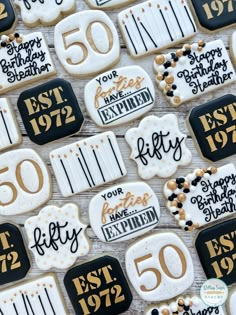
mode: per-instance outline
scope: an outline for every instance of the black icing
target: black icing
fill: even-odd
[[[197,107],[193,108],[190,114],[188,119],[199,147],[203,156],[207,159],[214,162],[230,156],[236,153],[236,143],[234,143],[233,138],[234,131],[236,118],[236,96],[228,94],[220,98],[216,99]]]
[[[115,315],[120,314],[128,310],[132,300],[132,295],[118,259],[109,256],[105,256],[75,267],[69,270],[65,276],[64,282],[67,292],[72,303],[76,315],[81,315],[85,314],[85,309],[87,306],[86,314],[107,315]],[[91,298],[96,304],[94,296],[99,300],[101,298],[101,304],[96,311],[96,307],[91,305]],[[104,292],[109,295],[111,305],[106,305],[106,301]]]
[[[224,281],[228,286],[236,282],[236,268],[235,264],[236,262],[234,258],[236,255],[236,234],[235,236],[236,219],[232,219],[218,224],[212,227],[205,229],[199,233],[197,237],[195,242],[195,246],[197,251],[203,268],[208,279],[209,278],[218,278]]]
[[[5,33],[10,30],[13,26],[15,22],[16,18],[14,10],[10,0],[1,0],[0,5],[0,33]]]
[[[34,142],[40,145],[68,136],[77,132],[81,129],[84,119],[71,85],[70,83],[62,79],[58,78],[47,82],[43,84],[22,92],[17,103],[25,128],[30,139]]]
[[[30,268],[30,262],[28,256],[20,230],[14,225],[9,223],[0,224],[0,255],[1,259],[0,264],[0,285],[10,283],[21,279],[25,277],[28,272]]]
[[[217,1],[209,0],[191,0],[192,4],[194,8],[199,21],[200,25],[208,30],[213,31],[217,30],[221,28],[229,26],[236,23],[236,0],[229,1],[225,1],[221,0]]]

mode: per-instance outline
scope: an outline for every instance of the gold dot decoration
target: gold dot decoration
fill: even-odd
[[[186,195],[184,193],[180,193],[180,195],[179,193],[177,197],[178,201],[183,202],[186,200]]]
[[[181,98],[179,96],[175,96],[173,99],[174,103],[176,104],[180,104],[181,102]]]
[[[162,311],[162,315],[170,315],[170,311],[167,309],[163,309]]]
[[[168,84],[172,84],[174,81],[174,77],[172,76],[168,76],[165,78],[165,82]]]
[[[203,177],[204,174],[203,170],[199,170],[196,172],[196,176],[199,177]]]
[[[217,168],[216,167],[212,167],[211,170],[212,175],[213,174],[217,173]]]
[[[159,73],[160,74],[157,74],[156,78],[159,82],[160,81],[163,79],[163,75]]]
[[[167,186],[169,189],[174,190],[178,187],[177,186],[176,181],[172,180],[171,180],[169,182],[168,180]]]
[[[177,58],[178,57],[184,56],[183,55],[183,51],[180,49],[176,51]]]
[[[161,65],[165,62],[165,58],[164,55],[160,55],[156,56],[155,60],[156,64]]]

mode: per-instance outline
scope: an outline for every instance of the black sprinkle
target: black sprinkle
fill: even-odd
[[[169,74],[166,70],[163,75],[165,76],[163,77],[167,77]]]
[[[175,53],[171,53],[172,60],[173,59],[177,56],[176,55]]]
[[[191,191],[187,188],[186,188],[182,191],[185,193],[189,193]]]
[[[173,91],[169,91],[165,94],[168,96],[171,97],[175,96],[174,95]]]
[[[177,88],[177,86],[173,84],[172,87],[173,90],[176,90]]]
[[[151,313],[151,315],[159,315],[159,311],[157,309],[153,309]]]
[[[178,203],[177,206],[178,208],[182,208],[183,204],[182,206],[182,203]]]
[[[171,196],[169,197],[168,198],[169,201],[173,201],[175,199]]]
[[[191,310],[190,309],[190,306],[184,306],[184,310],[187,311]]]
[[[20,37],[19,33],[16,33],[14,34],[15,38],[19,38]]]
[[[179,211],[176,211],[171,213],[174,215],[180,214],[179,213]]]
[[[212,172],[209,170],[208,169],[206,173],[209,173],[207,174],[212,175]]]
[[[179,58],[176,56],[173,60],[176,62],[178,62]]]
[[[192,221],[188,221],[187,220],[186,225],[191,226],[193,225],[193,222]]]
[[[185,179],[182,177],[178,178],[176,180],[177,185],[178,184],[180,184],[185,182]]]
[[[178,188],[180,189],[184,186],[182,184],[178,184]]]
[[[195,180],[197,182],[199,182],[201,179],[200,175],[199,177],[198,175]]]
[[[187,231],[189,230],[188,227],[185,227],[184,230]]]
[[[191,49],[186,49],[183,53],[184,56],[186,56],[190,54],[191,54]]]
[[[6,42],[1,42],[1,47],[6,47],[7,46]]]
[[[198,181],[194,180],[190,183],[194,186],[197,186],[197,182]]]
[[[171,66],[171,62],[169,61],[165,62],[164,65],[165,69],[166,69]]]

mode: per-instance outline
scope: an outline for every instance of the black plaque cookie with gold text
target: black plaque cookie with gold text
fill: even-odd
[[[195,246],[197,250],[202,266],[208,279],[211,278],[217,278],[223,280],[228,286],[236,282],[236,235],[235,231],[236,223],[236,219],[226,221],[222,222],[216,225],[203,230],[199,233],[195,241]]]
[[[214,162],[230,156],[236,153],[236,96],[229,94],[194,108],[193,108],[188,118],[188,124],[193,135],[196,140],[202,155],[207,159]]]
[[[18,100],[18,106],[25,128],[30,139],[37,144],[42,145],[50,142],[79,132],[83,124],[84,120],[83,116],[72,88],[71,84],[63,79],[58,78],[22,92]]]
[[[128,310],[132,300],[132,295],[118,259],[108,256],[104,256],[75,267],[69,270],[65,276],[64,281],[66,289],[75,311],[76,315],[88,315],[92,314],[101,315],[115,315],[120,314]]]
[[[10,0],[0,0],[0,34],[6,34],[10,33],[13,29],[15,24],[16,24],[16,17],[12,4]]]
[[[21,233],[17,226],[10,223],[2,223],[0,226],[0,285],[1,285],[19,280],[25,277],[28,272],[30,268],[30,262],[28,256]]]

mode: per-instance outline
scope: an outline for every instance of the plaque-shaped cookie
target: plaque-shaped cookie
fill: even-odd
[[[169,180],[164,187],[164,195],[167,201],[166,205],[180,226],[186,231],[192,231],[197,228],[209,224],[233,214],[235,210],[236,198],[235,192],[236,190],[236,182],[235,178],[236,170],[234,164],[228,164],[218,168],[213,167],[198,169],[184,177],[184,176]]]
[[[14,29],[17,22],[16,14],[15,13],[11,0],[1,0],[0,7],[0,35],[4,34],[8,34],[12,32]]]

